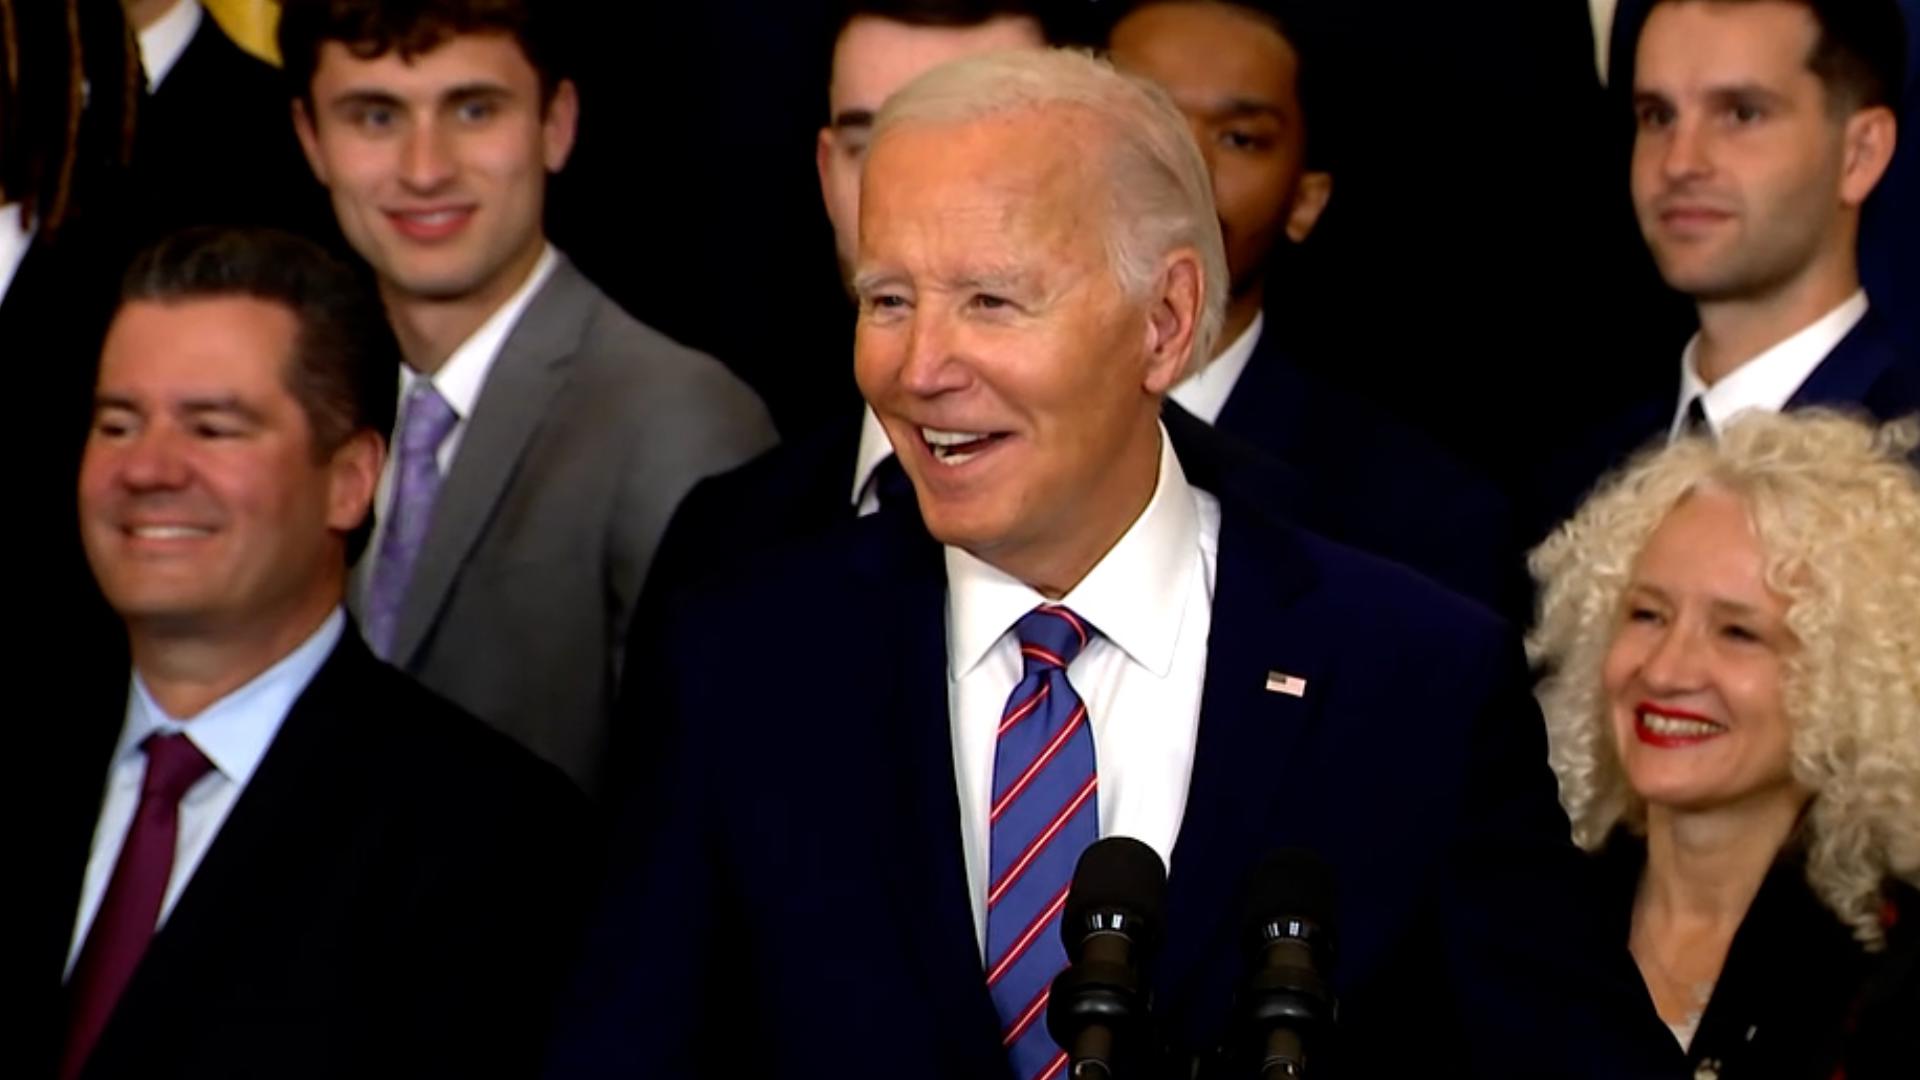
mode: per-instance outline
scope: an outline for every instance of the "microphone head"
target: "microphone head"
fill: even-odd
[[[1088,846],[1079,858],[1060,923],[1061,934],[1070,957],[1075,955],[1088,934],[1107,930],[1124,934],[1140,946],[1154,938],[1161,924],[1166,872],[1162,859],[1147,844],[1129,837],[1111,836]]]
[[[1308,849],[1290,848],[1271,852],[1249,877],[1245,921],[1252,947],[1261,948],[1280,937],[1298,936],[1317,948],[1330,947],[1334,930],[1336,899],[1332,870],[1318,854]]]

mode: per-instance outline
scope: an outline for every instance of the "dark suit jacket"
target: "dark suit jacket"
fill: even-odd
[[[567,1006],[549,1075],[560,1077],[730,1075],[775,1062],[797,1075],[991,1077],[1007,1074],[968,903],[948,721],[944,562],[913,514],[885,512],[834,528],[687,596],[635,704],[657,769],[617,849],[614,885]],[[1571,878],[1580,869],[1545,761],[1544,733],[1514,636],[1485,611],[1400,568],[1296,530],[1261,506],[1201,448],[1181,461],[1191,479],[1223,500],[1206,683],[1189,799],[1171,863],[1165,948],[1156,974],[1157,1014],[1182,1055],[1217,1045],[1244,962],[1239,942],[1242,878],[1272,847],[1308,845],[1328,858],[1338,878],[1343,1040],[1321,1076],[1643,1076],[1632,1059],[1659,1034],[1619,944],[1603,945]],[[1300,699],[1264,690],[1273,669],[1305,678]]]
[[[1855,411],[1880,422],[1920,413],[1920,351],[1892,332],[1877,302],[1854,328],[1815,369],[1786,403],[1788,409],[1818,406]],[[1659,395],[1648,397],[1560,451],[1544,456],[1534,479],[1527,515],[1529,533],[1536,542],[1573,514],[1602,477],[1626,464],[1636,451],[1658,444],[1666,435],[1680,404],[1672,387]]]
[[[301,696],[137,969],[95,1051],[84,1076],[162,1078],[524,1075],[543,1035],[553,986],[572,945],[595,854],[585,800],[556,771],[371,657],[352,626]],[[4,966],[8,1001],[27,1015],[0,1071],[15,1077],[53,1076],[65,1025],[62,975],[111,754],[123,722],[128,684],[123,675],[80,686],[89,707],[49,717],[47,745],[33,767],[52,792],[37,820],[15,824],[28,856],[10,870],[21,956]]]
[[[312,174],[298,146],[291,118],[289,88],[279,72],[229,40],[211,15],[203,12],[199,29],[158,87],[142,99],[137,117],[129,214],[142,241],[191,225],[268,225],[298,233],[340,252],[345,249],[325,193]]]
[[[1515,519],[1506,497],[1488,480],[1457,461],[1441,447],[1369,402],[1294,364],[1271,318],[1216,422],[1220,430],[1244,440],[1291,470],[1307,487],[1308,506],[1288,509],[1292,517],[1331,539],[1395,560],[1517,619],[1524,619],[1526,590]]]
[[[1807,885],[1803,858],[1790,850],[1770,870],[1733,939],[1721,973],[1691,1046],[1683,1053],[1675,1043],[1671,1053],[1691,1072],[1709,1058],[1718,1062],[1717,1075],[1725,1080],[1826,1080],[1891,1080],[1920,1074],[1920,1070],[1920,891],[1894,881],[1886,904],[1893,913],[1885,950],[1868,954]],[[1633,899],[1645,865],[1646,841],[1621,832],[1612,837],[1596,861],[1608,889],[1617,941],[1629,939]]]

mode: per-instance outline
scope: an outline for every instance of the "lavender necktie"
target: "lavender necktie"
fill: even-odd
[[[436,454],[460,417],[427,379],[416,380],[405,401],[400,425],[398,461],[393,476],[392,498],[369,588],[365,613],[365,635],[375,654],[389,659],[398,617],[431,517],[442,478]]]

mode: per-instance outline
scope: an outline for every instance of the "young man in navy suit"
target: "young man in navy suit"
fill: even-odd
[[[1335,539],[1400,562],[1519,618],[1526,593],[1512,508],[1493,484],[1375,405],[1307,370],[1295,352],[1304,319],[1302,253],[1335,191],[1334,126],[1322,39],[1310,34],[1300,5],[1272,0],[1135,0],[1123,5],[1106,38],[1115,65],[1164,87],[1186,117],[1209,168],[1226,249],[1229,277],[1226,324],[1214,355],[1168,395],[1180,408],[1265,452],[1297,476],[1310,492],[1312,505],[1297,508],[1297,518]],[[1349,335],[1342,339],[1353,360],[1371,362],[1364,337]]]
[[[1543,484],[1537,532],[1565,518],[1598,478],[1640,446],[1699,426],[1716,432],[1741,411],[1823,405],[1855,408],[1883,420],[1920,410],[1920,345],[1903,339],[1862,287],[1858,256],[1863,207],[1881,184],[1895,153],[1907,34],[1896,0],[1658,0],[1646,14],[1630,74],[1636,125],[1630,183],[1641,230],[1666,282],[1694,300],[1700,328],[1681,355],[1674,392],[1644,401],[1553,462]]]
[[[919,511],[855,519],[684,598],[632,701],[655,766],[616,855],[617,874],[563,1020],[551,1076],[722,1076],[766,1068],[821,1076],[1060,1077],[1067,1063],[1044,1025],[1048,982],[1066,963],[1058,925],[1075,858],[1098,836],[1138,837],[1170,862],[1165,945],[1153,974],[1156,1026],[1173,1076],[1234,1038],[1231,1000],[1248,962],[1240,940],[1245,875],[1275,847],[1312,847],[1338,880],[1340,1030],[1316,1050],[1318,1076],[1633,1076],[1658,1030],[1621,951],[1593,934],[1516,637],[1486,611],[1402,569],[1294,529],[1230,448],[1204,431],[1169,439],[1160,404],[1221,332],[1226,265],[1205,166],[1176,110],[1159,94],[1081,54],[1035,51],[965,59],[916,79],[882,109],[866,168],[858,254],[856,376],[912,483]]]

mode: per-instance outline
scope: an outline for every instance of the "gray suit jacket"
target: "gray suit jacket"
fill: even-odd
[[[681,498],[698,480],[745,462],[777,441],[771,421],[758,397],[716,360],[678,344],[630,317],[563,257],[504,342],[461,437],[460,449],[441,489],[395,629],[391,662],[565,770],[590,794],[599,795],[629,621],[660,537]]]

